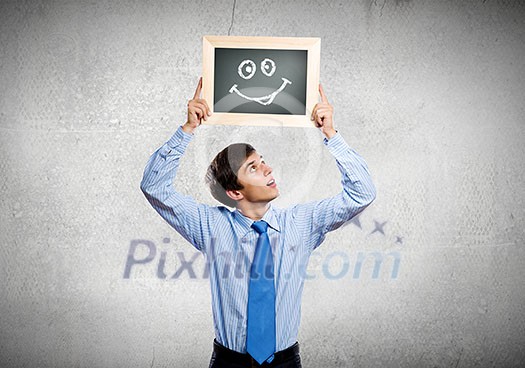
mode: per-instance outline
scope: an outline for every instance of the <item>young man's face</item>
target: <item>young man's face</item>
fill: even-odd
[[[244,198],[250,202],[269,202],[279,196],[279,191],[272,174],[272,168],[266,164],[261,155],[254,151],[244,162],[241,166],[238,172],[238,181],[244,188],[238,191],[243,194]]]

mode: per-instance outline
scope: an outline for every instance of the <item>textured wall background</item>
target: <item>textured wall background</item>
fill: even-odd
[[[175,279],[169,278],[196,252],[150,208],[138,187],[149,155],[168,139],[185,117],[185,108],[201,72],[201,39],[204,34],[322,37],[321,80],[335,109],[336,125],[349,143],[367,160],[378,189],[377,201],[353,222],[331,234],[311,260],[310,271],[315,278],[306,282],[300,339],[305,367],[521,367],[525,365],[525,250],[524,119],[525,57],[525,5],[519,1],[358,1],[352,2],[162,1],[2,1],[0,5],[0,220],[0,367],[205,367],[209,360],[213,335],[208,279],[202,278],[202,256],[193,261],[194,279],[187,268]],[[212,127],[202,126],[187,151],[176,186],[206,203],[214,203],[202,181],[207,164],[217,152],[232,141],[250,141],[273,165],[283,193],[276,205],[319,199],[339,191],[339,173],[317,129]],[[129,278],[123,278],[128,251],[137,238],[151,242],[156,252],[151,262],[133,267]],[[372,278],[373,252],[385,258],[377,279]],[[399,268],[397,279],[390,276],[394,263],[389,252],[398,252]],[[359,277],[353,278],[360,254],[368,256]],[[162,251],[165,258],[165,278],[156,274]],[[134,256],[141,259],[151,254],[143,243]]]

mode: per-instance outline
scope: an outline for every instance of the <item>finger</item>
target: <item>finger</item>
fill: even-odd
[[[316,124],[317,128],[318,127],[322,126],[323,122],[323,120],[322,122],[323,117],[321,113],[321,109],[319,108],[317,108],[315,114],[314,114],[312,119]]]
[[[321,97],[323,103],[328,103],[328,100],[326,94],[325,95],[324,90],[321,84],[319,84],[319,90]]]
[[[194,104],[193,109],[197,116],[199,120],[199,121],[204,118],[206,120],[207,117],[205,113],[204,107],[201,105],[195,105]]]
[[[311,120],[314,120],[318,117],[324,118],[330,110],[330,108],[321,103],[320,103],[315,106],[314,111],[312,114],[312,116]]]
[[[322,127],[323,125],[323,121],[321,116],[317,115],[316,117],[316,121],[317,127]]]
[[[189,122],[194,123],[194,122],[198,122],[200,125],[200,119],[196,111],[192,111],[188,113]]]
[[[327,103],[322,102],[318,102],[314,107],[314,108],[312,112],[312,118],[316,112],[317,114],[319,110],[322,109],[329,109],[330,107],[331,106]]]
[[[314,107],[314,108],[311,115],[311,120],[315,120],[316,119],[317,111],[319,107],[319,104],[316,104]]]
[[[200,77],[199,80],[199,82],[195,92],[194,95],[193,99],[198,99],[200,96],[202,88],[202,77]]]
[[[189,123],[193,126],[198,126],[201,122],[201,121],[200,117],[199,117],[197,112],[193,112],[189,114],[189,120],[188,118]]]
[[[206,100],[204,99],[200,99],[199,102],[202,103],[205,107],[206,112],[208,116],[211,116],[211,110],[208,105]]]
[[[207,113],[208,109],[207,105],[204,100],[200,99],[191,101],[190,107],[191,106],[193,107],[197,107],[199,108],[206,113]]]
[[[191,100],[188,106],[188,113],[195,114],[200,119],[203,117],[204,113],[204,105],[200,104],[195,100]]]
[[[317,110],[316,118],[320,125],[321,126],[323,126],[326,119],[331,119],[332,115],[332,111],[330,108],[324,107],[322,107]]]
[[[326,110],[318,110],[316,118],[320,124],[321,125],[323,125],[325,117],[326,117]]]
[[[323,118],[327,116],[331,113],[331,110],[328,108],[319,108],[317,111],[317,115]]]
[[[205,112],[207,116],[211,116],[211,110],[205,99],[195,99],[189,101],[189,106],[197,105],[198,104]]]

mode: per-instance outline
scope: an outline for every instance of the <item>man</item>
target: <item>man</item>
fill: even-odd
[[[350,147],[333,127],[333,109],[320,85],[321,102],[314,107],[311,118],[324,135],[324,143],[335,158],[342,177],[343,192],[329,198],[284,209],[275,208],[269,203],[280,194],[271,168],[254,148],[247,144],[233,144],[221,151],[211,163],[206,176],[212,195],[221,202],[236,209],[232,211],[223,206],[211,206],[198,203],[192,198],[176,192],[172,184],[177,172],[179,162],[197,127],[212,114],[207,102],[200,98],[202,83],[201,78],[193,98],[188,104],[187,120],[168,141],[152,155],[145,169],[141,189],[150,203],[163,218],[206,257],[210,278],[215,338],[210,367],[301,367],[297,337],[300,321],[300,305],[307,264],[311,252],[321,244],[327,232],[337,229],[367,207],[375,198],[375,190],[365,161]]]

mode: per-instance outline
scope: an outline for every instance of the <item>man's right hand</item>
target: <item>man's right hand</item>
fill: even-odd
[[[202,87],[202,77],[201,77],[194,95],[193,99],[188,102],[187,121],[182,128],[186,133],[192,134],[195,129],[202,123],[202,118],[206,121],[209,116],[211,116],[211,111],[205,99],[200,98]]]

